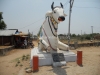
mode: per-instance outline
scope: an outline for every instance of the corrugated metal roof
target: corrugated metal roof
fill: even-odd
[[[16,30],[0,30],[0,36],[10,36],[15,34]]]

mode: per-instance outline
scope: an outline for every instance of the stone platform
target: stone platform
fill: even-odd
[[[44,51],[40,51],[39,52],[38,47],[36,47],[32,49],[31,52],[31,68],[32,66],[32,59],[34,55],[37,55],[39,58],[39,66],[43,66],[52,65],[56,65],[54,61],[53,60],[52,53],[48,53]],[[63,65],[63,62],[65,65],[65,62],[75,62],[77,57],[76,58],[77,55],[73,52],[69,51],[71,50],[67,51],[60,50],[56,52],[58,53],[62,53],[64,56],[65,61],[59,62],[55,62],[59,65]]]

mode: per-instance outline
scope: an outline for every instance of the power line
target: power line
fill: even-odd
[[[72,7],[81,8],[95,8],[100,9],[99,7],[84,7],[74,6]]]
[[[43,19],[44,17],[32,23],[21,28],[18,29],[22,29],[29,26],[34,24],[39,21]],[[64,7],[66,3],[67,5],[69,1],[67,1],[64,5]]]
[[[69,2],[69,0],[64,4],[64,10],[66,8],[68,4]],[[66,4],[66,7],[65,6]]]
[[[93,1],[74,1],[77,2],[83,2],[81,3],[86,2],[93,2],[97,3],[100,2],[100,1],[95,1],[97,0]]]
[[[36,32],[37,29],[41,27],[42,26],[39,26],[35,28],[32,32]]]
[[[22,29],[34,24],[43,19],[44,17],[32,23],[21,28],[18,29]],[[68,4],[69,1],[67,1],[64,5],[64,6]],[[66,11],[67,12],[69,9]]]
[[[34,24],[43,19],[44,17],[32,23],[21,28],[18,29],[22,29],[29,26]]]
[[[69,9],[65,11],[66,13]]]
[[[68,4],[69,0],[64,4],[64,6]]]

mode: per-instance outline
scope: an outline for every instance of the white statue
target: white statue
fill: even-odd
[[[54,7],[54,1],[51,6],[52,11],[49,11],[47,12],[45,17],[46,17],[44,22],[40,29],[40,30],[39,34],[40,32],[39,36],[40,36],[39,40],[38,49],[40,50],[44,50],[44,49],[48,51],[54,50],[55,51],[59,50],[59,49],[63,50],[67,50],[68,51],[69,50],[69,46],[59,41],[57,33],[58,28],[58,24],[63,21],[65,20],[65,18],[66,14],[64,12],[62,3],[59,4],[62,6],[58,6]]]

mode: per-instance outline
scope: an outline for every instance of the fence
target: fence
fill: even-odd
[[[82,43],[78,44],[76,41],[74,44],[70,44],[70,47],[74,47],[75,49],[79,47],[88,47],[93,46],[97,47],[100,46],[100,42],[96,42],[86,43]]]

